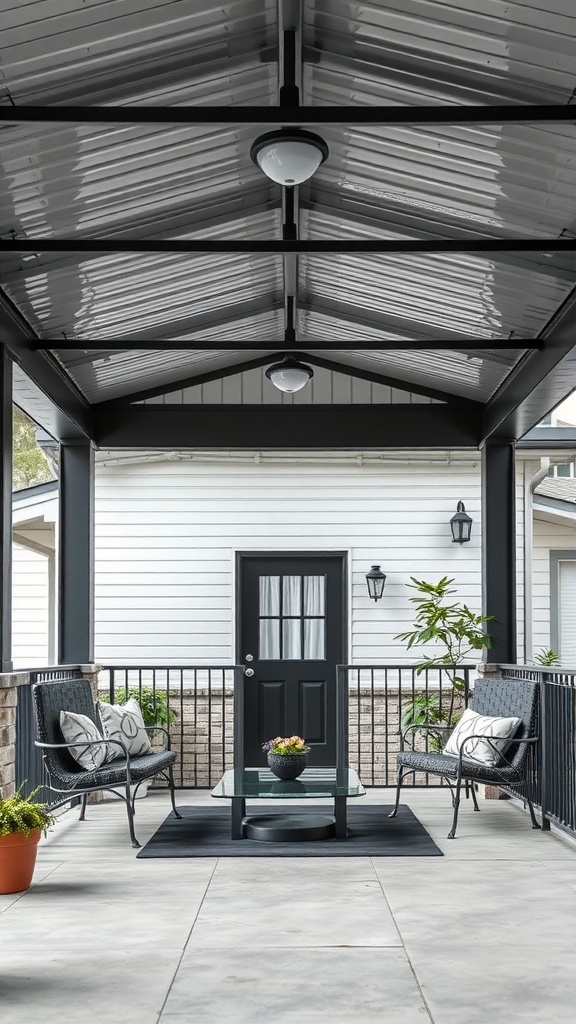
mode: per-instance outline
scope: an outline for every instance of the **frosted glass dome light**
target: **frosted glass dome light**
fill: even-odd
[[[281,391],[289,394],[294,393],[302,389],[313,376],[314,372],[311,367],[298,361],[297,359],[288,356],[280,362],[272,365],[266,371],[266,375],[271,381],[273,385]]]
[[[301,184],[309,179],[328,156],[328,147],[322,138],[314,133],[299,129],[274,131],[261,136],[252,144],[250,155],[252,159],[270,179],[281,185],[291,187]]]

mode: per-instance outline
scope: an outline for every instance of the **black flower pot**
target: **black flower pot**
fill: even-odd
[[[284,754],[268,753],[267,757],[269,769],[280,779],[287,781],[294,780],[303,772],[307,765],[308,753]]]

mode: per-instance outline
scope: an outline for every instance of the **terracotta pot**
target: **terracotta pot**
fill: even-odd
[[[22,832],[11,833],[0,838],[0,894],[8,894],[20,892],[27,890],[31,884],[36,860],[37,848],[41,833],[41,829],[33,829],[27,839]]]

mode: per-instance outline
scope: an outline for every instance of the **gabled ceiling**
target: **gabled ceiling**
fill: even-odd
[[[265,366],[289,349],[324,370],[431,399],[430,407],[418,406],[424,447],[429,440],[425,417],[441,415],[431,406],[445,401],[447,414],[473,417],[459,443],[520,437],[576,387],[576,128],[576,21],[567,0],[493,1],[473,11],[459,1],[235,0],[223,4],[93,0],[79,7],[62,0],[2,3],[0,114],[0,282],[3,295],[0,337],[31,382],[17,376],[16,398],[38,410],[43,397],[54,399],[61,412],[46,425],[63,435],[88,434],[97,442],[138,434],[119,430],[138,402]],[[309,182],[285,191],[268,180],[249,158],[255,136],[284,123],[310,126],[327,141],[331,155]],[[300,108],[278,105],[290,75],[298,88]],[[294,67],[286,63],[286,32],[297,43]],[[114,412],[114,430],[104,422]]]

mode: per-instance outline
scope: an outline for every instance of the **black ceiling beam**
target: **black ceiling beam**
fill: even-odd
[[[92,439],[92,412],[89,404],[57,361],[50,353],[33,351],[32,343],[38,339],[8,298],[0,290],[0,340],[15,362],[33,383],[51,401],[48,417],[41,425],[57,439]]]
[[[256,369],[269,364],[276,358],[282,358],[283,352],[275,356],[264,356],[209,371],[134,392],[94,404],[97,408],[123,406],[130,406],[136,402],[141,402],[211,382]]]
[[[432,254],[436,253],[507,252],[576,252],[576,238],[508,238],[415,239],[293,240],[289,239],[253,240],[174,239],[170,240],[120,239],[29,239],[0,239],[0,252],[24,252],[29,253],[58,252],[138,254],[143,253],[169,253],[186,254],[203,253],[216,254],[233,253],[282,255],[289,253],[308,255],[411,253]]]
[[[485,407],[483,430],[483,440],[518,439],[532,429],[576,387],[576,290],[575,288],[540,335],[545,344],[544,350],[526,353],[510,373]]]
[[[331,372],[353,377],[386,387],[410,393],[463,408],[482,408],[481,403],[434,388],[430,386],[383,374],[379,372],[332,360],[328,360],[299,350],[298,357],[305,360],[314,366],[323,368]]]
[[[296,404],[288,405],[145,406],[126,408],[94,408],[96,444],[101,448],[172,449],[216,448],[261,450],[288,449],[367,450],[389,448],[400,449],[439,449],[478,448],[481,432],[481,410],[440,405],[351,405],[317,406]]]
[[[366,106],[304,106],[296,109],[278,106],[189,106],[171,107],[149,106],[75,106],[69,105],[47,106],[0,106],[0,122],[31,123],[119,124],[206,124],[291,126],[314,125],[373,125],[486,124],[576,122],[576,107],[557,104],[528,104],[400,106],[376,105]]]
[[[224,340],[160,339],[133,340],[124,338],[104,339],[55,339],[37,341],[31,346],[39,351],[52,350],[83,352],[92,351],[96,352],[116,350],[123,351],[243,351],[260,350],[275,351],[285,346],[285,339],[267,340],[258,339],[235,341]],[[464,350],[484,351],[494,348],[517,350],[541,349],[545,343],[540,339],[494,338],[476,338],[464,341],[459,339],[447,338],[443,340],[434,339],[404,340],[328,340],[312,341],[305,339],[297,339],[296,344],[305,347],[307,351],[385,351]]]

